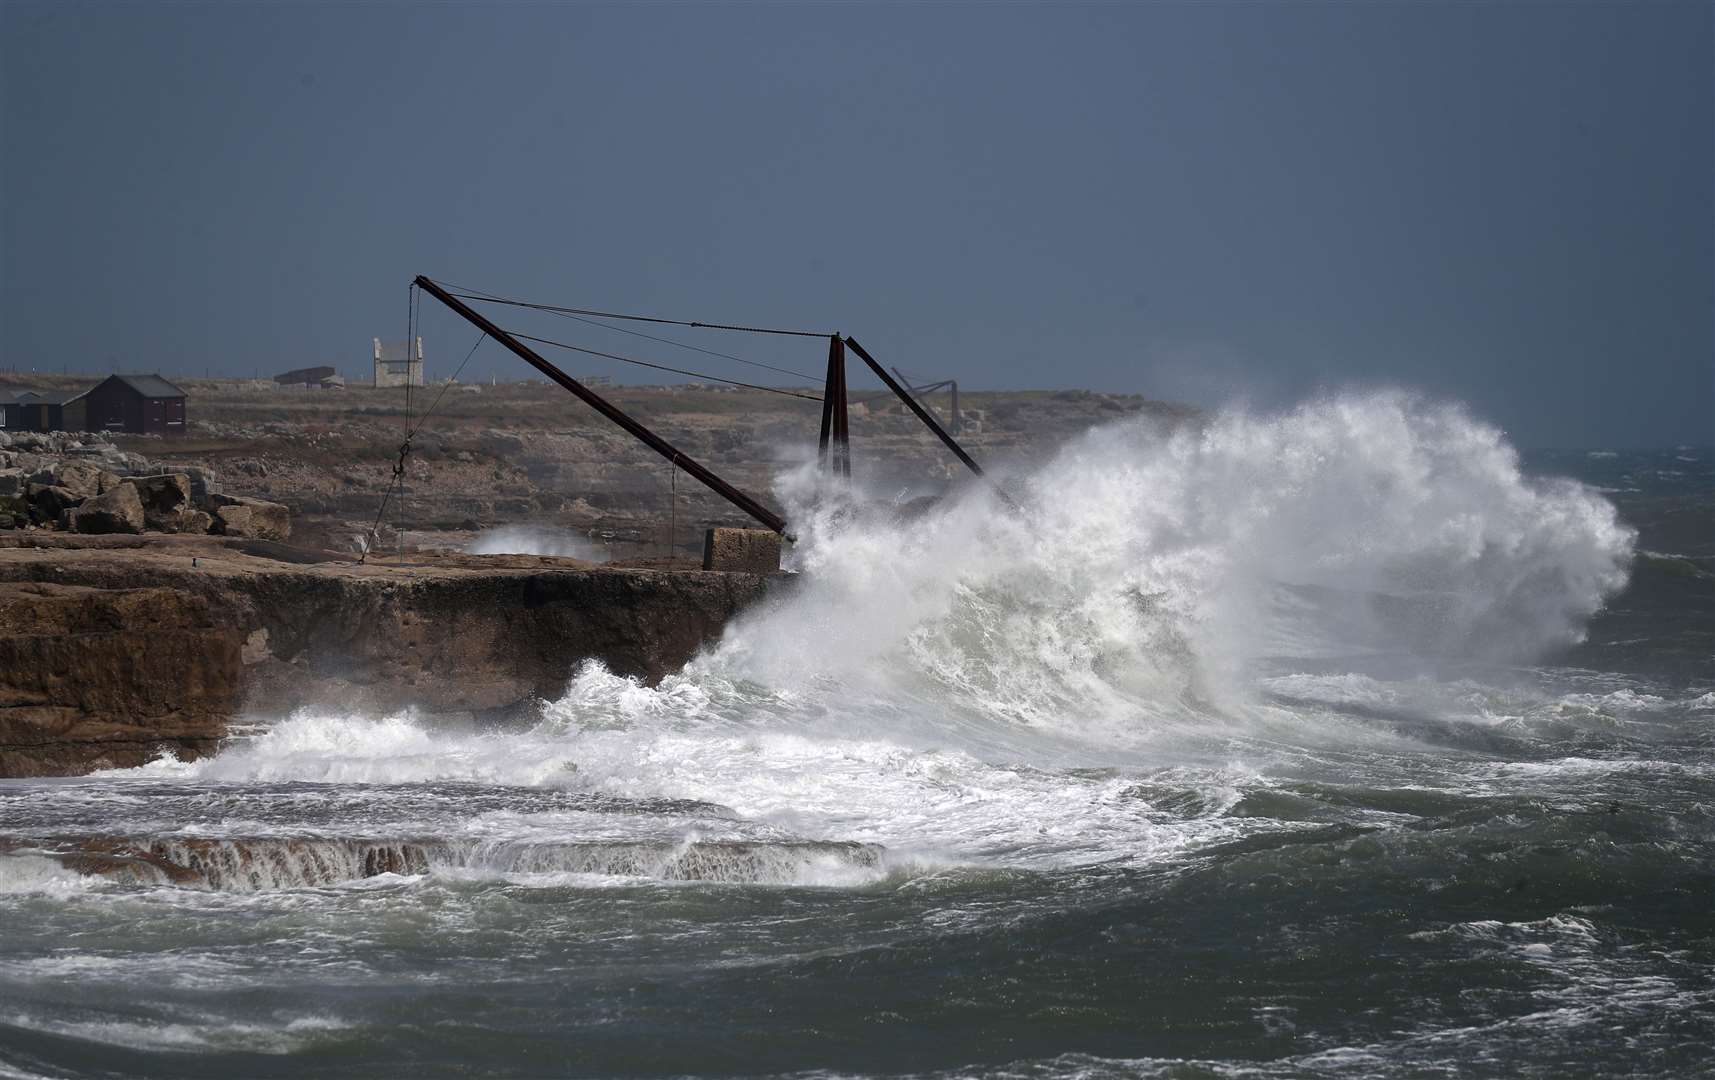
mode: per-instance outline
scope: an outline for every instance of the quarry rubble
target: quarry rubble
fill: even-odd
[[[225,494],[214,470],[198,465],[179,466],[172,471],[138,453],[119,449],[104,434],[56,432],[0,432],[0,529],[23,530],[43,529],[88,534],[160,532],[206,534],[285,541],[291,533],[290,511],[284,505],[257,498]]]

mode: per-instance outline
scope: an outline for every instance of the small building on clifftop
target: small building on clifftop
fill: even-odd
[[[406,342],[382,342],[379,338],[373,339],[374,386],[378,388],[411,386],[416,387],[424,386],[423,349],[421,336]]]
[[[66,430],[115,431],[150,434],[175,435],[185,432],[186,421],[186,393],[157,374],[115,374],[81,394],[66,400],[63,405],[63,423]]]
[[[67,395],[41,391],[0,388],[0,430],[19,432],[41,432],[63,429],[63,404]]]

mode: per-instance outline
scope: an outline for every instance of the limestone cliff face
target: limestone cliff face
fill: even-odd
[[[54,775],[141,764],[166,748],[190,758],[211,750],[239,703],[242,679],[241,636],[224,627],[204,599],[161,588],[100,589],[69,585],[36,583],[0,588],[0,776]]]
[[[535,699],[559,696],[580,660],[596,658],[614,672],[653,683],[691,659],[703,644],[716,638],[732,615],[762,596],[769,580],[759,575],[594,569],[463,574],[403,581],[380,581],[314,574],[272,575],[236,582],[232,590],[249,616],[245,623],[267,633],[249,637],[256,674],[250,704],[269,713],[326,700],[353,702],[371,711],[413,706],[431,711],[501,712]]]
[[[582,659],[595,658],[617,673],[653,682],[684,664],[739,611],[761,599],[780,580],[765,575],[592,567],[555,559],[463,557],[405,565],[330,561],[296,565],[205,539],[167,538],[133,547],[0,548],[0,776],[68,774],[144,762],[168,748],[186,759],[211,752],[236,716],[278,717],[299,706],[320,705],[377,713],[406,708],[502,717],[559,694]]]

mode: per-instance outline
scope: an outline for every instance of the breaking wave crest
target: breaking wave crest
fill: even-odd
[[[797,561],[805,580],[790,602],[739,623],[698,670],[783,688],[826,678],[951,699],[986,715],[1047,727],[1146,712],[1160,718],[1243,701],[1258,669],[1387,659],[1425,664],[1468,658],[1517,662],[1580,639],[1586,619],[1625,584],[1634,536],[1599,493],[1574,481],[1529,479],[1501,432],[1456,408],[1397,393],[1324,399],[1275,417],[1230,411],[1197,428],[1128,422],[1093,430],[1036,472],[1016,478],[1017,511],[981,489],[911,520],[860,513],[854,499],[835,498],[800,473],[785,488],[801,532]]]

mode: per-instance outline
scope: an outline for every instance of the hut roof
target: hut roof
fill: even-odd
[[[185,392],[156,374],[116,374],[115,377],[145,397],[186,397]]]

